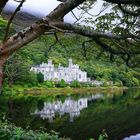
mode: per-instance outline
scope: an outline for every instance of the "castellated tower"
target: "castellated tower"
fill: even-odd
[[[69,61],[69,68],[71,68],[73,66],[72,59],[67,60]]]

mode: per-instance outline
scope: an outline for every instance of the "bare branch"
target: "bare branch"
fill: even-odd
[[[126,51],[122,51],[118,49],[119,50],[114,50],[114,49],[104,42],[97,38],[94,39],[96,43],[100,46],[106,51],[112,54],[110,56],[111,62],[113,59],[113,55],[121,55],[123,60],[125,61],[128,66],[130,66],[129,63],[129,61],[131,57],[130,53]]]
[[[77,21],[79,21],[79,19],[72,10],[71,12],[72,14]]]
[[[3,41],[4,43],[7,39],[9,34],[10,26],[14,18],[18,11],[19,13],[20,9],[25,1],[26,0],[22,0],[20,4],[18,6],[14,12],[11,16],[7,24],[6,31]]]
[[[56,39],[56,42],[60,44],[59,45],[66,49],[65,45],[63,44],[62,43],[58,37],[56,32],[54,35]]]
[[[90,13],[81,6],[77,6],[81,9],[87,14],[92,17],[97,17],[98,16],[108,8],[108,5],[104,6],[102,6],[102,7],[99,11],[99,13],[95,15]]]
[[[85,44],[90,43],[95,40],[91,39],[89,40],[87,40],[82,43],[82,48],[83,52],[82,53],[83,57],[87,60],[87,50],[89,47]]]
[[[48,26],[51,27],[53,29],[55,29],[54,33],[56,33],[56,31],[64,33],[73,33],[73,31],[68,30],[64,30],[55,26],[51,25]]]
[[[126,54],[126,53],[119,50],[118,51],[114,50],[114,49],[104,42],[100,40],[100,39],[95,37],[94,40],[97,44],[103,48],[104,50],[113,54]]]

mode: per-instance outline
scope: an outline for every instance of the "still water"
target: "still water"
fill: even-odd
[[[43,98],[35,96],[36,97],[30,96],[20,96],[12,98],[8,98],[2,97],[0,100],[0,114],[5,113],[8,120],[14,123],[18,126],[26,127],[30,127],[32,129],[38,129],[41,127],[48,131],[54,130],[59,132],[60,136],[64,136],[69,137],[73,140],[86,140],[92,137],[97,139],[102,130],[105,130],[108,135],[110,140],[140,140],[140,89],[131,89],[111,94],[107,92],[108,93],[102,93],[90,94],[92,93],[84,94],[78,94],[71,96],[60,96]]]

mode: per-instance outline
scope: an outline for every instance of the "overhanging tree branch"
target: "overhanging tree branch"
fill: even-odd
[[[68,23],[60,22],[51,23],[54,25],[52,26],[55,26],[61,29],[65,30],[69,30],[74,32],[75,33],[85,36],[92,38],[96,37],[100,37],[112,39],[116,39],[118,40],[130,38],[137,38],[139,39],[140,37],[139,36],[129,35],[131,34],[126,35],[128,34],[124,35],[119,35],[111,33],[99,32],[95,31],[93,28],[89,28],[87,27],[86,29],[86,26],[82,26],[74,25]]]

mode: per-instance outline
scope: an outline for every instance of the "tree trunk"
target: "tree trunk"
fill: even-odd
[[[3,79],[4,78],[3,75],[4,75],[3,72],[4,63],[5,63],[8,57],[9,56],[2,56],[4,57],[0,57],[0,96],[2,93]]]
[[[4,64],[0,63],[0,96],[2,94],[2,90],[3,78],[3,65]]]

